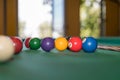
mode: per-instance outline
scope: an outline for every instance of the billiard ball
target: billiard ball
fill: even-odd
[[[21,38],[20,38],[13,36],[11,37],[10,37],[13,42],[14,48],[15,46],[15,50],[14,54],[18,54],[22,51],[23,45]]]
[[[0,62],[5,62],[12,58],[14,54],[14,46],[12,41],[8,36],[0,35]]]
[[[77,52],[79,52],[82,48],[82,39],[79,37],[71,37],[68,41],[68,46],[70,51]]]
[[[82,42],[83,50],[86,52],[90,53],[94,52],[97,48],[97,40],[95,38],[91,37],[87,37],[85,38],[84,38]]]
[[[56,38],[55,41],[55,48],[60,51],[61,51],[65,50],[68,46],[68,42],[66,38],[62,37],[58,37],[60,38]]]
[[[41,39],[40,39],[36,37],[37,38],[31,38],[29,42],[29,46],[31,50],[36,50],[40,48],[41,44]]]
[[[50,37],[45,37],[47,38],[42,39],[41,43],[41,47],[44,51],[48,52],[52,50],[54,47],[54,39]]]
[[[31,38],[29,37],[25,39],[24,42],[26,48],[29,48],[29,43]]]

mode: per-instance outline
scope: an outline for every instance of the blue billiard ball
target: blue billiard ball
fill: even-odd
[[[83,51],[90,53],[94,52],[97,48],[97,46],[98,44],[96,39],[92,37],[87,37],[83,39],[82,44]]]

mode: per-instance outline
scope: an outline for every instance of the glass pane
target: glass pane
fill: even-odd
[[[50,36],[48,37],[59,37],[59,36],[63,35],[64,30],[63,29],[64,22],[62,22],[64,19],[63,13],[64,9],[63,11],[64,2],[63,1],[65,0],[56,0],[58,1],[52,0],[18,0],[18,19],[19,23],[18,21],[19,27],[18,26],[19,30],[19,36],[24,38],[29,37],[38,37],[42,38]],[[60,12],[58,16],[58,10],[55,8],[59,8],[60,9],[59,12]],[[57,30],[55,29],[57,29],[61,30],[61,32],[60,32]],[[58,17],[58,21],[57,19]],[[60,17],[62,18],[59,18]],[[61,33],[62,32],[62,34]]]
[[[81,0],[80,13],[81,28],[80,30],[81,30],[80,36],[83,37],[91,36],[95,37],[99,37],[100,35],[100,30],[101,16],[101,5],[100,4],[101,0]]]
[[[53,16],[54,14],[53,19],[53,37],[55,37],[55,38],[59,36],[64,36],[64,0],[54,0],[53,7]]]

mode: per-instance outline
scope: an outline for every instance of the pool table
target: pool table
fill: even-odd
[[[86,53],[83,51],[77,52],[77,53],[66,50],[61,52],[54,49],[50,52],[45,52],[42,50],[41,49],[37,50],[31,50],[27,49],[24,47],[22,52],[18,55],[15,55],[14,58],[9,61],[10,62],[2,63],[0,65],[0,80],[120,80],[120,52],[107,50],[98,49],[93,53]],[[104,37],[106,38],[99,38],[98,41],[99,44],[116,46],[120,46],[120,38],[108,37],[109,38]]]

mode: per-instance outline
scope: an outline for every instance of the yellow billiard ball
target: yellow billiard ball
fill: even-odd
[[[55,41],[55,48],[60,51],[61,51],[65,50],[68,46],[68,42],[66,38],[62,37],[58,37],[60,38],[56,38]]]

